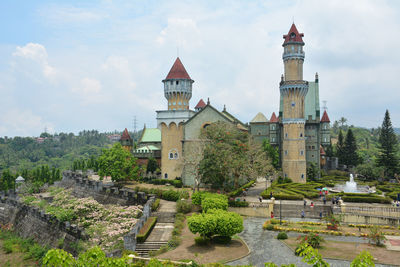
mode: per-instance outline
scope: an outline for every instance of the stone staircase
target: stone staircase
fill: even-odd
[[[283,203],[281,208],[282,212],[282,217],[285,218],[300,218],[301,216],[301,211],[304,210],[306,219],[307,218],[313,218],[318,219],[319,217],[320,212],[322,212],[322,216],[324,217],[332,213],[332,206],[328,205],[315,204],[314,208],[311,208],[308,201],[308,205],[305,207],[300,203],[284,204]],[[277,201],[274,206],[274,212],[275,218],[279,218],[280,210],[280,208],[279,201]]]
[[[137,252],[139,256],[144,257],[149,257],[149,252],[152,251],[156,251],[160,249],[163,245],[167,244],[167,241],[146,241],[143,243],[139,243],[136,245],[136,249],[135,252]]]

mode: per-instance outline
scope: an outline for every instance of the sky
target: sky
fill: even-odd
[[[379,0],[283,1],[214,0],[204,1],[169,0],[164,1],[144,0],[122,1],[37,1],[1,0],[0,8],[0,136],[37,136],[46,129],[49,133],[72,132],[94,129],[101,131],[121,131],[126,128],[133,132],[133,122],[136,115],[138,130],[144,127],[156,127],[156,110],[167,110],[167,100],[163,97],[163,82],[178,54],[193,81],[192,109],[202,97],[221,111],[226,104],[227,111],[247,123],[260,111],[269,118],[272,112],[279,112],[279,82],[283,70],[282,51],[283,35],[287,34],[293,21],[304,36],[305,47],[304,80],[313,81],[317,71],[319,75],[321,108],[325,100],[331,122],[346,117],[349,125],[373,128],[380,126],[387,108],[390,112],[393,125],[400,128],[400,84],[398,78],[400,74],[400,2]]]

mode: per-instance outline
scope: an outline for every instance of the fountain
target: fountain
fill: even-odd
[[[330,191],[335,192],[339,192],[343,191],[345,193],[370,193],[375,192],[368,187],[370,186],[359,186],[354,180],[353,174],[350,174],[350,180],[348,181],[344,184],[338,184]]]
[[[347,181],[343,189],[344,192],[347,193],[356,193],[360,191],[357,188],[357,184],[354,180],[353,174],[350,174],[350,181]]]

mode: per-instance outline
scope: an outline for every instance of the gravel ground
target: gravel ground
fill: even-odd
[[[273,262],[278,265],[294,263],[299,267],[304,266],[311,266],[302,262],[302,258],[296,257],[292,251],[285,245],[276,239],[276,232],[269,231],[265,231],[262,229],[262,225],[266,218],[249,217],[244,219],[244,231],[239,235],[245,240],[251,251],[250,255],[238,260],[228,263],[230,265],[247,265],[264,266],[264,262]],[[360,238],[341,236],[326,236],[326,239],[343,241],[364,243],[366,241]],[[340,260],[329,260],[327,260],[332,267],[348,267],[351,262]],[[376,264],[376,267],[386,267],[390,265],[384,265]],[[289,235],[299,236],[299,233],[289,233]]]

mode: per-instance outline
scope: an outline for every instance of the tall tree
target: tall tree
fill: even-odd
[[[235,126],[229,123],[218,122],[209,126],[204,130],[202,138],[205,138],[205,146],[203,152],[203,157],[200,162],[199,167],[199,172],[202,182],[210,184],[215,188],[223,188],[227,190],[238,187],[240,182],[244,182],[251,179],[254,179],[260,176],[265,176],[271,173],[273,169],[267,155],[260,146],[253,144],[248,133],[240,130]]]
[[[138,177],[138,173],[139,167],[137,166],[136,159],[129,152],[122,148],[121,143],[115,143],[113,147],[109,149],[103,149],[103,154],[98,158],[99,166],[99,175],[102,177],[107,176],[111,176],[112,181],[120,181],[128,179],[135,179]]]
[[[271,161],[272,164],[275,169],[278,169],[279,167],[279,155],[278,148],[271,145],[268,139],[265,139],[262,146],[264,151],[266,152],[268,157]]]
[[[390,118],[389,112],[390,111],[386,110],[385,115],[380,132],[379,139],[379,148],[380,152],[378,156],[377,161],[378,165],[385,167],[385,177],[393,177],[397,171],[399,166],[399,160],[396,155],[398,147],[397,146],[397,140]]]
[[[341,117],[339,121],[340,125],[341,123],[341,128],[343,129],[347,121],[347,119],[343,117]]]
[[[348,166],[357,166],[360,161],[360,159],[357,153],[357,146],[355,137],[351,129],[348,129],[345,140],[344,144],[343,163],[344,164]]]
[[[338,160],[340,164],[344,164],[343,160],[344,158],[344,139],[342,130],[339,130],[338,139],[338,141],[336,145],[336,157],[338,157]]]

